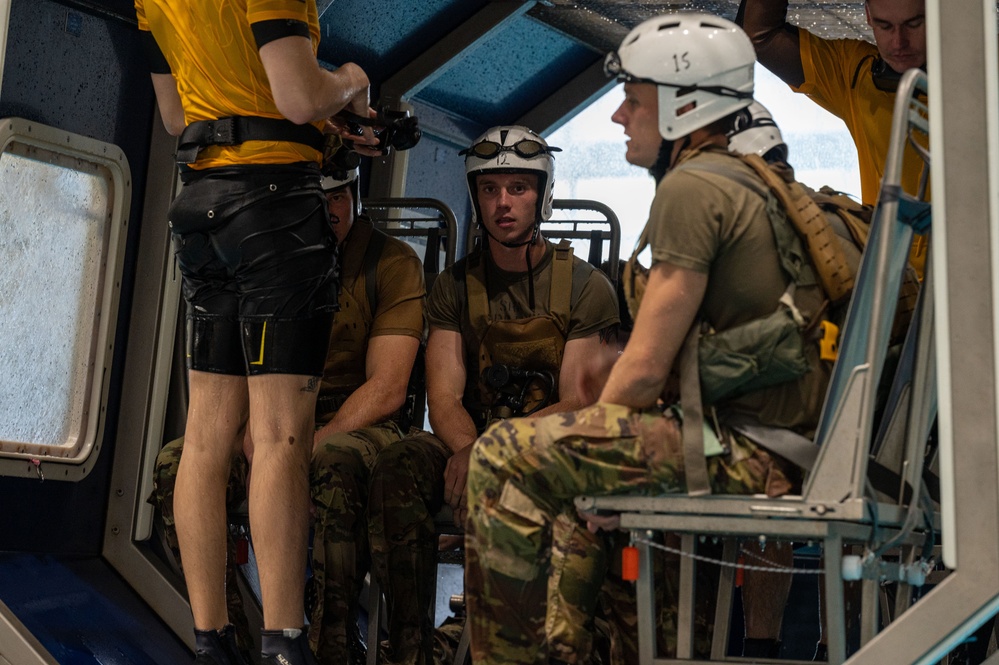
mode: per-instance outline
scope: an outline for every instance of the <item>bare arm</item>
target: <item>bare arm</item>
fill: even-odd
[[[737,23],[742,26],[752,41],[760,63],[791,86],[798,87],[804,82],[804,74],[799,49],[800,45],[798,28],[786,22],[788,0],[742,0],[736,19]]]
[[[600,401],[637,408],[645,408],[655,404],[667,380],[670,370],[703,299],[707,283],[706,274],[660,262],[653,266],[631,336],[622,354],[612,369],[606,386],[601,394]]]
[[[462,338],[458,332],[432,328],[427,345],[427,391],[430,422],[434,432],[452,451],[456,452],[470,445],[478,437],[474,422],[462,404],[466,379],[466,370]]]
[[[538,411],[533,415],[540,416],[549,414],[576,410],[586,406],[589,402],[582,389],[584,384],[584,375],[588,370],[588,363],[594,358],[602,355],[601,342],[599,333],[595,333],[589,336],[567,341],[564,349],[562,362],[559,372],[559,383],[558,387],[559,401]]]
[[[312,50],[311,40],[301,36],[288,36],[264,44],[259,51],[262,62],[267,73],[275,103],[283,116],[295,123],[302,124],[328,118],[345,108],[359,115],[369,116],[369,81],[365,72],[354,63],[347,63],[332,73],[320,67]]]
[[[167,132],[173,136],[180,136],[186,125],[182,104],[175,80],[172,74],[154,74],[151,77],[155,95],[162,119]]]
[[[467,371],[461,334],[432,327],[427,347],[427,385],[430,422],[434,432],[453,452],[447,463],[444,476],[444,498],[455,512],[455,520],[461,524],[466,516],[465,507],[467,503],[465,489],[467,478],[469,458],[477,434],[474,422],[462,404]]]
[[[419,339],[406,335],[378,335],[370,338],[365,359],[366,381],[347,398],[332,420],[316,432],[314,439],[317,443],[331,433],[350,431],[373,425],[384,420],[403,405],[406,398],[409,379],[419,346]]]

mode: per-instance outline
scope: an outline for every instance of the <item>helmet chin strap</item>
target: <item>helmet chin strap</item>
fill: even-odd
[[[533,227],[533,231],[529,239],[520,242],[512,241],[501,241],[491,234],[488,229],[483,223],[482,227],[483,231],[492,239],[505,247],[511,248],[526,247],[525,252],[525,258],[527,263],[529,299],[529,305],[532,312],[535,308],[535,296],[534,285],[533,264],[531,254],[531,249],[539,237],[540,227],[540,223],[536,223]]]
[[[650,174],[654,179],[657,186],[669,171],[673,165],[674,159],[674,149],[676,142],[671,140],[662,139],[659,148],[656,160],[648,170]],[[690,145],[691,140],[689,135],[682,138],[680,149],[675,151],[677,156]]]

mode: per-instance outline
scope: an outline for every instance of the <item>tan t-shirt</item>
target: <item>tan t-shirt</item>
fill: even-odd
[[[528,273],[513,273],[501,270],[494,265],[488,253],[483,254],[488,285],[490,318],[516,320],[550,312],[553,247],[548,243],[544,256],[534,268],[535,306],[533,312],[529,306]],[[427,318],[432,327],[461,333],[465,352],[466,382],[466,396],[471,391],[477,392],[477,381],[480,374],[478,355],[481,342],[469,319],[467,299],[463,284],[459,286],[455,278],[455,270],[464,271],[467,264],[467,257],[441,273],[435,282],[427,303]],[[583,260],[573,256],[572,287],[566,341],[586,337],[619,323],[618,308],[614,289],[605,275]]]
[[[424,315],[425,293],[423,266],[419,258],[411,247],[397,238],[385,236],[375,272],[376,281],[374,311],[368,298],[366,282],[366,271],[362,261],[353,261],[349,258],[359,252],[363,255],[368,245],[358,242],[363,230],[381,235],[380,231],[372,230],[370,221],[362,216],[354,224],[343,245],[341,266],[345,266],[341,279],[340,311],[336,315],[319,398],[335,394],[347,396],[364,381],[366,356],[369,338],[381,335],[402,335],[422,339],[425,331]],[[351,274],[347,272],[352,264],[359,268]]]
[[[663,262],[709,275],[699,316],[719,332],[774,313],[790,280],[780,267],[773,231],[765,207],[765,200],[757,193],[721,174],[696,170],[696,164],[708,162],[724,163],[724,168],[744,170],[748,178],[759,178],[751,168],[722,148],[708,147],[682,163],[687,167],[670,173],[661,181],[651,208],[648,231],[653,263]],[[766,425],[792,427],[807,433],[816,426],[829,377],[829,369],[818,358],[817,350],[809,346],[813,370],[797,381],[752,393],[716,406],[750,413]],[[797,289],[796,302],[804,312],[816,312],[821,304],[821,295],[814,289]]]

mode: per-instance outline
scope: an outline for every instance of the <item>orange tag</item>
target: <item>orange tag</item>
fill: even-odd
[[[740,555],[738,558],[735,579],[735,585],[737,588],[742,587],[744,580],[744,569],[745,561],[744,557]]]
[[[623,580],[628,581],[637,581],[639,574],[639,553],[636,547],[631,546],[623,547],[622,554],[622,570],[621,575]]]

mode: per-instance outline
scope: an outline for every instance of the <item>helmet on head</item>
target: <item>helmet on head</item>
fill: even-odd
[[[768,110],[758,102],[754,101],[751,105],[738,113],[732,131],[728,134],[730,150],[741,154],[756,154],[762,157],[767,157],[768,161],[778,160],[786,163],[788,156],[788,148],[782,137],[781,133]]]
[[[666,140],[676,140],[748,106],[752,100],[756,55],[750,39],[735,23],[711,14],[696,12],[682,12],[652,18],[635,27],[625,38],[617,51],[609,53],[605,62],[605,72],[627,82],[655,84],[658,88],[659,132]],[[692,101],[696,106],[682,115],[677,112]]]
[[[487,172],[498,173],[536,173],[538,177],[538,198],[535,223],[536,227],[551,217],[553,204],[554,160],[552,153],[562,149],[548,146],[544,139],[527,127],[519,126],[497,126],[488,130],[474,141],[470,147],[458,153],[465,156],[465,166],[468,188],[474,213],[473,222],[481,222],[481,213],[477,195],[476,176]]]
[[[359,193],[359,168],[355,168],[343,171],[335,171],[330,174],[323,177],[321,183],[321,187],[324,193],[329,193],[335,190],[345,187],[350,186],[352,196],[354,205],[354,212],[355,218],[361,214],[362,210],[362,206]]]

